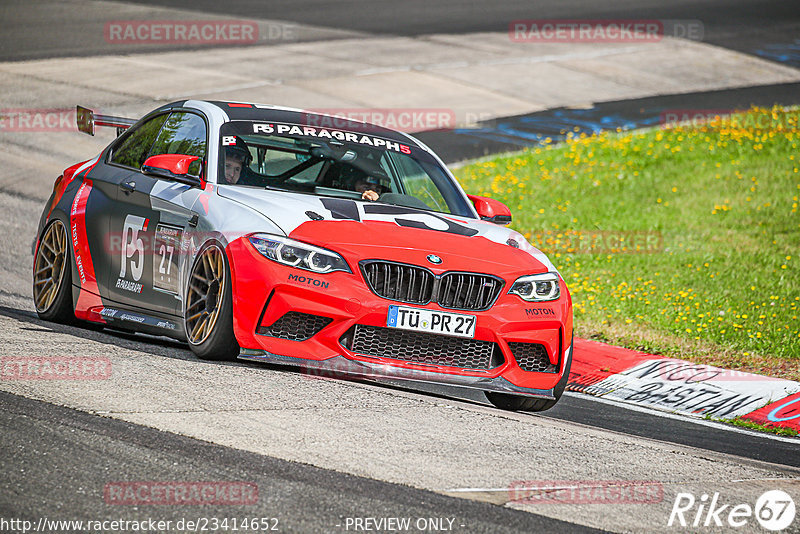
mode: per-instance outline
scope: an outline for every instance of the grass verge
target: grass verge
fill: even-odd
[[[797,437],[799,433],[794,429],[785,427],[765,425],[737,417],[733,419],[721,419],[710,417],[706,417],[705,419],[757,431],[771,433],[782,436],[789,437]]]
[[[467,191],[504,201],[513,211],[515,228],[550,256],[569,285],[573,297],[576,335],[688,360],[800,381],[800,216],[797,203],[800,196],[800,111],[777,108],[759,108],[699,125],[686,125],[642,131],[572,136],[565,142],[479,162],[456,169],[455,174]]]

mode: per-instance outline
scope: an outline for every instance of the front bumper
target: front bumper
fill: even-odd
[[[535,389],[518,386],[499,376],[494,378],[469,376],[405,368],[396,366],[349,359],[341,355],[321,361],[273,354],[263,350],[242,349],[238,359],[253,361],[261,361],[274,364],[301,368],[311,376],[323,378],[340,378],[355,377],[376,380],[401,380],[467,387],[484,391],[492,391],[555,400],[553,389]],[[572,346],[569,346],[564,358],[569,362],[572,356]]]
[[[570,296],[562,280],[562,297],[556,301],[545,303],[528,303],[513,295],[506,294],[513,280],[506,279],[506,285],[494,305],[487,311],[458,311],[476,316],[475,340],[493,343],[502,356],[492,368],[475,368],[454,363],[410,361],[404,354],[365,354],[349,350],[347,340],[356,325],[385,330],[389,305],[402,303],[382,298],[371,292],[357,267],[353,273],[336,272],[321,275],[280,265],[261,256],[246,240],[241,239],[229,244],[228,253],[232,274],[235,335],[242,349],[239,358],[299,367],[309,373],[324,376],[352,376],[417,381],[460,386],[553,400],[553,390],[561,378],[571,356],[572,312]],[[279,337],[263,334],[290,311],[326,318],[326,325],[310,337],[283,335]],[[535,372],[521,368],[511,348],[517,344],[540,344],[549,358],[548,372]],[[435,303],[416,307],[445,311]]]

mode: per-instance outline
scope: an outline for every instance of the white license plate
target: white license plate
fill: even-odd
[[[387,326],[402,329],[470,338],[474,338],[476,316],[464,314],[408,307],[404,306],[390,305],[387,318]]]

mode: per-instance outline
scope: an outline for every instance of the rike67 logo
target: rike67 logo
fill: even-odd
[[[793,523],[796,513],[795,503],[789,494],[780,490],[770,490],[761,495],[752,507],[749,503],[732,504],[723,502],[718,491],[711,496],[704,493],[698,499],[691,493],[677,493],[668,522],[668,526],[684,527],[696,532],[699,527],[727,527],[738,528],[751,524],[753,517],[765,529],[772,531],[782,531]]]

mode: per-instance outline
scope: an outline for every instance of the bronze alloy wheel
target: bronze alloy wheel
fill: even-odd
[[[212,332],[216,323],[221,310],[223,296],[226,290],[226,277],[224,253],[217,245],[211,245],[204,250],[196,261],[190,277],[185,318],[187,336],[190,343],[198,345],[204,342]]]
[[[37,312],[42,313],[50,309],[58,293],[64,278],[65,269],[67,268],[68,248],[68,239],[65,226],[60,220],[55,220],[48,228],[41,240],[39,246],[34,264],[33,289],[33,296]]]

